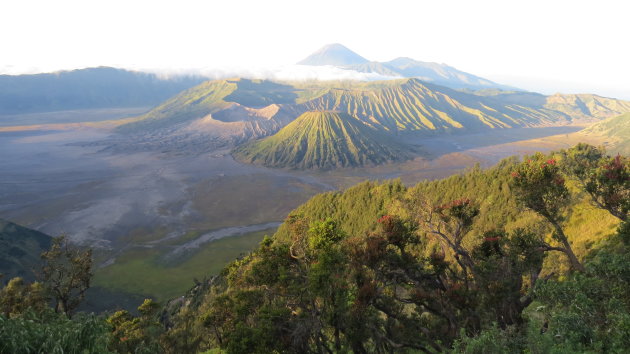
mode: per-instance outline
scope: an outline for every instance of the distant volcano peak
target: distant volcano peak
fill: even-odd
[[[369,61],[341,44],[337,43],[327,44],[297,64],[304,65],[320,66],[325,65],[341,66],[354,65],[368,63]]]

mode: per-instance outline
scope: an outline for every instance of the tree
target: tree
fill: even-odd
[[[550,223],[554,229],[553,238],[563,245],[559,247],[545,246],[547,251],[559,251],[565,253],[569,260],[571,269],[579,271],[585,270],[575,254],[562,227],[564,219],[563,213],[569,202],[570,193],[565,184],[565,180],[555,159],[547,157],[540,153],[539,152],[517,165],[512,173],[512,189],[519,203],[540,215]]]
[[[83,251],[70,245],[64,235],[54,239],[52,244],[50,250],[42,253],[41,257],[43,261],[42,273],[41,275],[44,286],[55,302],[55,312],[70,315],[76,309],[85,296],[85,293],[90,286],[92,261],[92,253],[91,249]]]
[[[599,148],[586,144],[579,144],[574,147],[562,152],[563,156],[562,164],[567,174],[578,180],[582,187],[589,195],[594,205],[608,211],[614,216],[623,221],[628,220],[628,213],[630,209],[630,163],[627,157],[618,155],[614,157],[606,156],[603,148]]]
[[[38,313],[42,312],[46,308],[48,300],[41,283],[37,282],[30,284],[25,284],[22,278],[17,277],[10,280],[6,286],[0,290],[0,314],[2,314],[6,317],[12,317],[23,314],[27,309],[31,309]]]
[[[160,307],[157,303],[150,299],[145,299],[143,303],[137,308],[141,316],[136,317],[125,310],[117,311],[106,320],[112,332],[110,336],[109,349],[118,353],[153,353],[160,352],[160,347],[158,341],[164,330],[160,323],[156,320]]]
[[[471,231],[474,220],[480,212],[477,203],[465,198],[435,206],[419,195],[407,203],[416,209],[415,214],[421,228],[429,237],[437,239],[441,245],[442,252],[431,256],[434,263],[440,260],[443,265],[450,269],[439,278],[442,283],[447,284],[449,289],[446,293],[453,295],[451,303],[457,305],[461,298],[475,299],[456,311],[466,317],[457,318],[457,322],[465,322],[473,324],[468,330],[477,331],[486,323],[496,322],[503,328],[509,325],[522,323],[522,312],[532,301],[531,290],[528,294],[524,293],[525,288],[533,289],[542,270],[544,242],[534,234],[518,228],[510,234],[498,228],[482,234],[480,243],[473,247],[466,247],[465,237]],[[448,249],[455,260],[455,265],[444,261]],[[525,280],[530,280],[526,285]]]

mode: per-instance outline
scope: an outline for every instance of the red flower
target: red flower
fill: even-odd
[[[377,222],[380,223],[385,223],[390,221],[392,217],[389,215],[384,215],[378,219]]]

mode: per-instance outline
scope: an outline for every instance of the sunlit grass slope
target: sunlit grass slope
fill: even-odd
[[[630,155],[630,113],[626,113],[595,124],[584,130],[583,133],[587,134],[591,134],[604,137],[609,139],[607,148],[614,153],[619,153],[623,155]]]
[[[566,121],[566,117],[563,113],[542,109],[538,109],[511,103],[506,103],[496,100],[453,90],[442,86],[429,84],[417,79],[404,79],[360,84],[352,88],[333,88],[327,93],[304,103],[306,110],[334,110],[348,113],[375,127],[390,131],[431,132],[478,130],[497,128],[507,128],[546,125]]]
[[[297,97],[292,86],[286,85],[264,80],[231,79],[207,81],[190,89],[186,90],[175,96],[128,124],[119,127],[118,132],[139,132],[145,129],[153,129],[165,127],[203,117],[229,107],[233,102],[250,107],[260,107],[275,103],[280,104],[293,103]]]
[[[318,168],[323,169],[341,167],[350,167],[382,163],[404,159],[408,157],[407,150],[382,133],[365,125],[355,118],[345,113],[326,111],[315,111],[304,113],[273,136],[246,144],[234,150],[233,155],[240,160],[272,167],[281,167],[303,169]]]
[[[279,128],[306,111],[337,111],[346,113],[377,129],[393,132],[399,131],[439,133],[459,131],[478,131],[487,129],[541,126],[571,123],[578,119],[599,120],[630,111],[630,102],[590,95],[560,95],[546,96],[530,93],[497,91],[467,92],[458,91],[413,78],[370,82],[340,81],[275,82],[265,80],[233,79],[208,81],[175,96],[132,122],[119,127],[118,132],[137,132],[174,126],[213,114],[234,106],[257,109],[274,104],[281,106],[282,118],[278,122]],[[235,122],[248,120],[248,110],[244,109],[229,121]],[[278,130],[271,130],[265,134],[270,134]]]

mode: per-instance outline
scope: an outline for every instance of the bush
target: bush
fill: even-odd
[[[56,313],[51,309],[47,309],[39,314],[31,310],[27,311],[21,316],[10,318],[0,315],[0,353],[45,353],[49,354],[64,353],[107,353],[108,331],[107,325],[103,319],[94,315],[89,315],[81,313],[70,319],[66,315]]]

